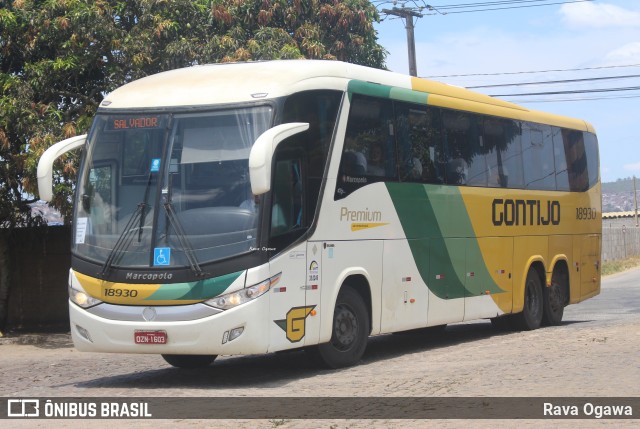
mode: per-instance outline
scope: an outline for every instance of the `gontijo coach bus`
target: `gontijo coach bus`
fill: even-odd
[[[69,285],[71,332],[76,349],[83,351],[161,354],[169,364],[183,368],[208,365],[219,355],[264,353],[303,347],[330,367],[353,365],[362,357],[369,335],[440,326],[473,319],[491,319],[494,323],[529,330],[560,323],[564,307],[600,293],[601,198],[597,142],[592,126],[584,121],[539,112],[453,86],[341,62],[301,60],[197,66],[146,77],[115,90],[102,101],[89,134],[56,143],[41,158],[38,173],[41,198],[51,199],[52,163],[58,155],[82,145],[84,152],[76,190]]]

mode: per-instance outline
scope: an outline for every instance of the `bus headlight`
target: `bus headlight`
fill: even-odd
[[[83,308],[88,308],[96,305],[102,303],[102,301],[92,297],[82,290],[80,290],[72,286],[68,286],[68,291],[71,301]]]
[[[269,291],[271,287],[279,281],[282,273],[278,273],[278,274],[260,283],[228,294],[218,296],[204,302],[206,304],[212,307],[224,310],[227,310],[255,299]]]

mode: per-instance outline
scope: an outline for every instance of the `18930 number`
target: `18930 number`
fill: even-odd
[[[104,296],[109,297],[129,297],[134,298],[138,296],[138,291],[136,290],[124,289],[112,288],[108,288],[110,289],[104,289]]]
[[[576,210],[576,219],[579,220],[592,220],[597,218],[597,210],[596,208],[588,207],[577,207]]]

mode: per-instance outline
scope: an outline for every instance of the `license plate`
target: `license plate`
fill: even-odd
[[[167,344],[168,337],[166,331],[135,331],[134,336],[134,340],[136,344]]]

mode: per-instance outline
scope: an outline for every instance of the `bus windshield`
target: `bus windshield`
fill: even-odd
[[[147,112],[120,114],[98,114],[88,140],[87,152],[76,195],[73,250],[76,256],[103,265],[103,276],[112,266],[148,268],[193,267],[247,252],[256,244],[258,222],[256,206],[250,187],[248,164],[250,150],[257,137],[272,124],[272,107],[261,106],[184,114],[160,114]]]

